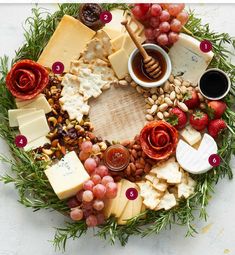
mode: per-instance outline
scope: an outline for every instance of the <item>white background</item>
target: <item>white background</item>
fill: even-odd
[[[110,254],[114,255],[121,254],[138,255],[142,254],[149,255],[153,254],[162,255],[180,255],[184,254],[195,255],[210,255],[235,254],[235,180],[231,181],[223,180],[216,187],[215,193],[209,204],[208,211],[210,216],[207,222],[196,221],[195,224],[199,233],[195,238],[185,238],[185,228],[173,226],[172,231],[163,231],[160,235],[142,239],[134,237],[130,239],[128,245],[124,248],[117,244],[112,247],[92,236],[92,230],[86,236],[74,241],[69,242],[65,254],[75,255],[79,254],[86,255],[90,254],[103,255]],[[58,255],[63,254],[55,250],[49,241],[53,238],[55,226],[63,226],[64,217],[55,212],[43,211],[33,213],[31,209],[25,208],[17,202],[17,193],[12,185],[4,185],[0,182],[0,255]],[[21,4],[0,4],[0,56],[6,54],[13,58],[14,52],[23,42],[23,30],[22,25],[24,21],[30,14],[31,5]],[[235,37],[235,4],[192,4],[189,6],[197,12],[205,22],[210,22],[212,29],[221,32],[228,32]],[[7,148],[2,140],[0,143],[0,152],[8,154]],[[57,7],[55,4],[43,5],[43,7],[53,10]],[[3,173],[6,167],[0,164],[0,173]]]

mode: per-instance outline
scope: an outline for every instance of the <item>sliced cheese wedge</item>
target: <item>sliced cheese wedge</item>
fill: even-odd
[[[42,110],[35,110],[35,111],[25,114],[18,116],[17,119],[19,126],[23,125],[33,120],[34,119],[41,117],[44,117],[45,115],[44,111]]]
[[[177,146],[176,151],[176,157],[178,162],[183,169],[193,174],[199,174],[204,173],[212,169],[212,167],[209,163],[208,159],[209,159],[210,155],[215,154],[216,154],[218,150],[217,145],[215,141],[210,135],[206,134],[204,134],[200,145],[198,150],[197,150],[182,140],[180,140]]]
[[[119,225],[123,225],[127,223],[127,220],[132,218],[133,212],[133,205],[134,205],[133,201],[129,200],[124,210],[123,211],[123,212],[118,219],[118,223]]]
[[[28,104],[25,105],[21,108],[23,109],[32,108],[36,108],[38,110],[42,110],[40,109],[44,110],[45,115],[46,114],[50,112],[52,111],[50,110],[52,110],[50,105],[45,97],[46,96],[42,96],[38,97],[34,100]]]
[[[33,102],[37,99],[41,97],[46,97],[42,94],[39,94],[38,96],[32,99],[28,100],[24,100],[16,98],[15,99],[15,103],[16,101],[17,108],[22,108],[27,105]]]
[[[27,109],[16,109],[8,110],[9,126],[11,127],[15,127],[19,126],[18,120],[17,118],[22,115],[29,113],[35,112],[36,110],[36,108],[31,108]]]
[[[50,144],[50,140],[47,138],[45,137],[47,136],[42,136],[44,137],[41,137],[27,144],[24,148],[25,151],[33,150],[38,148],[48,143]]]

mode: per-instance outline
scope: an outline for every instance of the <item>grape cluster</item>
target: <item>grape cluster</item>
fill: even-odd
[[[90,175],[90,179],[83,183],[83,188],[77,193],[76,197],[71,198],[68,202],[68,205],[71,209],[70,214],[71,220],[77,221],[85,219],[87,226],[92,227],[99,225],[104,223],[104,215],[102,211],[104,208],[104,199],[112,199],[116,197],[117,193],[117,185],[114,180],[109,174],[108,168],[104,165],[100,164],[99,158],[93,158],[89,157],[90,153],[94,150],[94,146],[91,142],[87,141],[81,144],[81,151],[79,156],[82,161],[85,157],[84,166],[89,175]]]
[[[144,24],[145,28],[145,35],[148,42],[154,42],[162,46],[166,46],[174,44],[178,39],[181,28],[185,25],[188,20],[188,13],[184,11],[185,4],[181,3],[182,4],[135,4],[132,10],[132,12],[135,18]]]

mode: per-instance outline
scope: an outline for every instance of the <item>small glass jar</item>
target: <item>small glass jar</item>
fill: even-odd
[[[107,148],[104,154],[104,162],[108,169],[112,171],[121,171],[125,169],[128,165],[130,160],[130,155],[128,149],[123,146],[119,144],[115,145],[113,145]]]

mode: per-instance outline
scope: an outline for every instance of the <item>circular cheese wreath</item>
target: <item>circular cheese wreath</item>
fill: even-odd
[[[232,179],[232,173],[229,163],[232,153],[232,145],[235,139],[234,115],[231,110],[232,100],[228,100],[227,96],[228,109],[223,117],[227,123],[229,128],[221,138],[219,145],[219,154],[222,160],[221,164],[212,171],[194,177],[194,181],[191,177],[188,181],[193,182],[194,191],[192,196],[187,199],[180,200],[177,206],[169,210],[168,205],[165,201],[172,201],[172,195],[168,193],[166,199],[160,206],[166,210],[147,210],[131,219],[124,225],[118,225],[115,218],[112,217],[106,220],[104,224],[100,226],[97,235],[104,239],[108,239],[113,243],[117,238],[124,246],[127,242],[130,235],[138,235],[145,236],[154,233],[159,233],[162,228],[166,228],[173,223],[179,223],[188,227],[188,234],[192,235],[195,231],[192,222],[194,218],[193,213],[194,208],[200,208],[201,216],[205,218],[206,214],[205,208],[208,203],[210,192],[219,179],[227,176]],[[5,86],[7,59],[2,59],[1,64],[1,71],[3,75],[1,82],[1,93],[0,97],[3,104],[1,113],[4,118],[0,128],[1,135],[7,142],[16,161],[8,161],[6,157],[1,157],[3,161],[11,162],[14,174],[14,178],[7,175],[1,178],[6,183],[11,182],[15,183],[20,195],[20,202],[26,206],[31,207],[36,210],[41,209],[53,209],[65,214],[67,214],[68,210],[66,203],[59,200],[53,192],[45,176],[44,172],[47,162],[42,160],[35,160],[35,158],[42,159],[42,155],[31,152],[25,152],[20,149],[15,147],[14,140],[16,133],[14,129],[10,128],[7,119],[7,110],[15,108],[15,103],[12,97],[8,92]],[[56,19],[60,20],[65,13],[72,16],[76,16],[78,5],[61,5],[60,10],[44,19],[37,15],[34,17],[34,21],[39,25],[41,29],[36,35],[32,23],[26,39],[30,38],[24,46],[17,53],[16,57],[13,62],[26,58],[37,60],[41,51],[55,29],[55,23],[52,30],[48,31],[45,37],[45,25]],[[217,66],[229,74],[233,81],[234,67],[228,60],[226,51],[221,45],[225,35],[218,37],[213,33],[205,29],[197,18],[192,13],[190,19],[184,29],[186,33],[196,37],[198,39],[203,39],[205,33],[207,33],[207,37],[212,39],[215,46],[220,44],[220,48],[214,47],[215,58],[210,66]],[[87,227],[84,221],[66,223],[64,228],[58,229],[53,243],[59,248],[65,246],[67,238],[75,238],[80,236],[86,232]],[[153,97],[147,97],[148,93],[155,95],[155,92],[147,92],[142,90],[137,85],[137,92],[144,93],[149,106]],[[33,37],[39,45],[34,52],[30,51]],[[149,112],[146,116],[147,120],[151,121],[153,111],[152,107],[148,108]],[[149,183],[154,180],[148,180],[143,185],[143,194],[146,188],[151,188]],[[174,159],[170,159],[167,166],[173,168],[176,163]],[[161,171],[161,167],[156,167],[155,172],[169,179]],[[164,183],[158,182],[154,184],[159,188],[165,189]],[[229,97],[234,99],[233,92],[234,88],[232,87]],[[153,202],[148,196],[147,203],[151,206]],[[226,34],[226,40],[232,43],[232,39]],[[160,113],[156,116],[160,119],[165,118]],[[90,94],[84,91],[84,96],[89,97]],[[107,8],[115,8],[115,5],[108,5]],[[85,124],[83,121],[83,128],[89,130]],[[35,15],[40,10],[33,9]],[[119,8],[128,8],[125,4]],[[183,193],[185,187],[181,187]],[[149,225],[144,228],[141,227],[144,225]],[[121,86],[125,82],[120,82]],[[52,116],[48,116],[50,117],[52,122]]]

